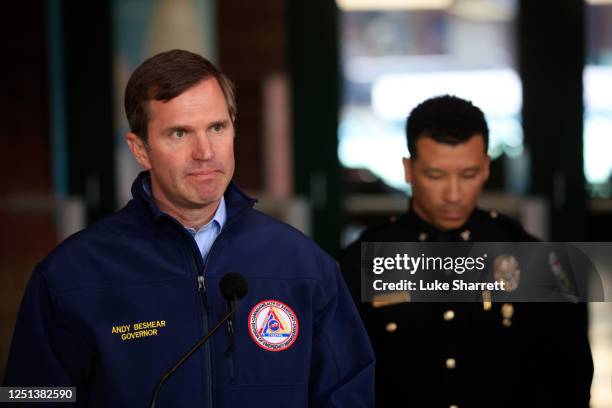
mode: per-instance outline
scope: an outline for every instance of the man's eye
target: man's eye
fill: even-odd
[[[443,178],[441,174],[433,173],[427,173],[426,176],[431,179],[436,180]]]
[[[472,179],[476,177],[477,173],[475,172],[468,172],[470,173],[465,173],[463,174],[463,178],[468,179]]]
[[[224,125],[222,124],[217,124],[213,125],[212,128],[211,128],[213,132],[217,133],[221,132],[224,128]]]
[[[175,130],[172,135],[173,137],[177,138],[181,138],[185,136],[186,134],[187,133],[183,130]]]

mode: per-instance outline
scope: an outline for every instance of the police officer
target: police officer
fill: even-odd
[[[515,242],[536,240],[517,222],[496,211],[484,211],[476,207],[476,202],[489,175],[488,130],[482,110],[463,99],[447,95],[426,100],[411,112],[407,121],[408,148],[411,156],[403,159],[406,181],[413,187],[409,212],[397,218],[393,217],[385,224],[367,229],[360,238],[341,253],[340,264],[364,320],[376,353],[376,400],[379,407],[403,406],[410,407],[588,407],[593,367],[587,336],[586,305],[566,303],[497,303],[484,300],[479,303],[410,303],[405,295],[384,296],[360,304],[360,242]]]

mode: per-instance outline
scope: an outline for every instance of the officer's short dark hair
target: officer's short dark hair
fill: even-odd
[[[235,121],[237,109],[233,84],[216,66],[206,59],[199,55],[188,51],[175,49],[157,54],[143,62],[130,76],[125,93],[125,110],[131,131],[137,135],[147,144],[148,140],[147,130],[149,119],[149,101],[153,99],[166,102],[181,94],[190,88],[209,78],[215,78],[220,86],[226,101],[231,120]]]
[[[406,130],[408,149],[411,157],[417,157],[416,143],[420,137],[429,137],[440,143],[455,145],[463,143],[476,134],[482,135],[485,143],[485,153],[488,148],[489,130],[483,112],[469,101],[450,95],[444,95],[427,99],[412,110],[407,119]]]

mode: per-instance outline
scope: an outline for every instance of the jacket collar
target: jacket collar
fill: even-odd
[[[424,220],[413,210],[412,201],[410,207],[410,208],[406,215],[406,221],[417,229],[419,241],[470,241],[472,228],[474,221],[477,216],[477,208],[474,209],[464,224],[457,228],[450,230],[440,230],[435,227]]]
[[[151,179],[148,171],[142,171],[133,182],[131,190],[134,201],[137,207],[148,214],[155,220],[168,215],[159,209],[152,197],[145,190],[144,183]],[[245,211],[253,207],[257,200],[248,196],[243,192],[239,188],[232,180],[226,189],[224,196],[227,214],[226,225],[233,221]]]

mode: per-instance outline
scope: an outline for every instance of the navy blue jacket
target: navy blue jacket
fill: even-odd
[[[225,326],[164,384],[157,403],[158,407],[363,407],[373,405],[374,358],[368,338],[336,263],[309,239],[296,230],[253,209],[254,202],[231,183],[225,194],[228,220],[204,262],[191,235],[173,218],[161,212],[141,187],[145,171],[136,180],[132,188],[133,199],[123,209],[65,240],[34,271],[20,307],[5,378],[5,386],[76,386],[78,405],[96,407],[146,407],[154,387],[162,375],[227,312],[228,307],[219,290],[219,280],[227,271],[244,274],[249,286],[248,294],[239,303],[234,322],[234,346]],[[284,336],[277,350],[261,339],[261,334]],[[199,275],[204,277],[204,285],[199,284]],[[278,302],[260,304],[268,299]]]

